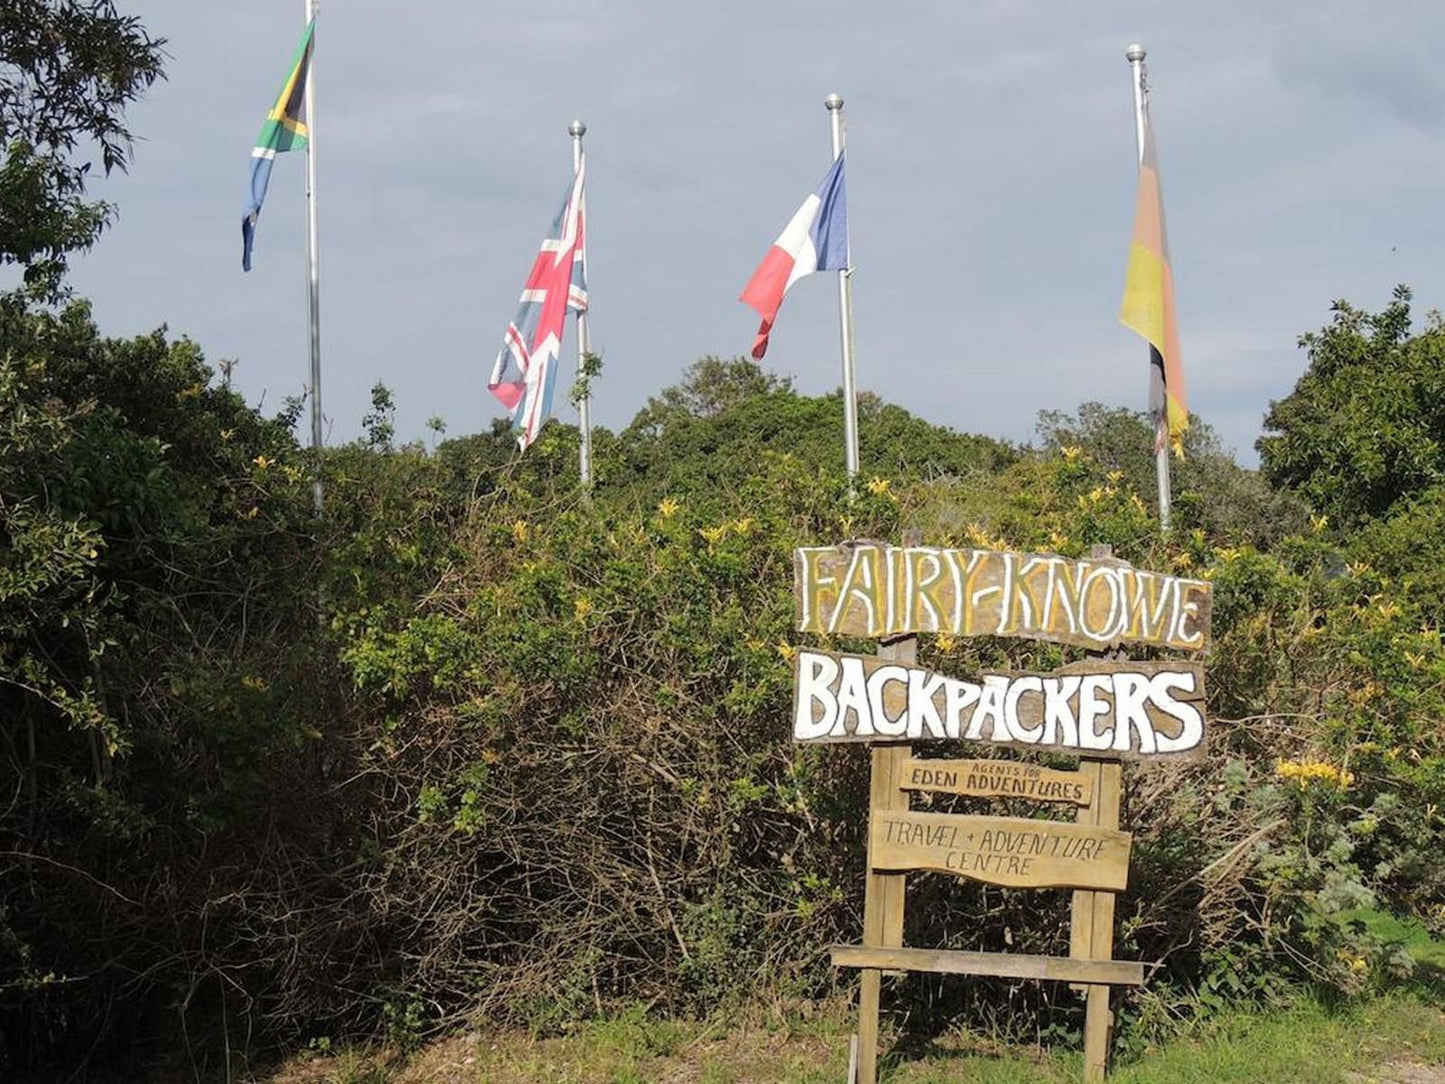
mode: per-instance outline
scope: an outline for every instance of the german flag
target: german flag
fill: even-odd
[[[1156,451],[1167,443],[1182,457],[1182,437],[1189,424],[1172,273],[1170,264],[1156,148],[1147,109],[1144,114],[1143,154],[1140,161],[1137,206],[1119,320],[1150,343],[1151,367],[1150,412],[1156,422]]]

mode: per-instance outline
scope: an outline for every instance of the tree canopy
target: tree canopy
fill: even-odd
[[[1374,314],[1341,301],[1334,302],[1330,325],[1300,337],[1310,363],[1291,394],[1271,404],[1258,445],[1263,472],[1273,485],[1292,489],[1344,527],[1386,514],[1397,503],[1445,480],[1445,324],[1432,312],[1423,329],[1413,335],[1409,289],[1398,286],[1391,304]]]
[[[67,254],[91,247],[112,217],[113,206],[84,197],[93,153],[106,173],[127,167],[131,137],[124,110],[161,76],[164,40],[150,37],[135,17],[119,15],[112,0],[8,0],[0,6],[0,142],[5,152],[0,171],[0,265],[20,264],[26,284],[37,296],[53,299],[61,288]]]

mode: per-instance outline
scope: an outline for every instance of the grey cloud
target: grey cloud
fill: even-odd
[[[1294,339],[1324,321],[1333,296],[1378,306],[1397,280],[1415,284],[1422,310],[1445,294],[1445,234],[1437,207],[1445,170],[1430,112],[1445,96],[1418,53],[1443,35],[1434,9],[1400,5],[1376,31],[1350,6],[1182,5],[912,2],[587,3],[540,0],[526,7],[437,0],[422,18],[383,0],[326,4],[317,49],[326,410],[339,440],[356,434],[374,380],[397,388],[401,434],[422,437],[425,418],[444,413],[454,434],[482,428],[499,412],[482,385],[524,276],[568,177],[567,121],[580,114],[588,123],[593,336],[608,360],[595,400],[599,422],[618,427],[699,354],[745,352],[757,322],[735,298],[774,235],[827,167],[826,92],[847,97],[860,383],[941,424],[1023,440],[1037,411],[1095,398],[1139,408],[1147,395],[1143,344],[1115,321],[1134,199],[1134,147],[1125,45],[1141,36],[1148,43],[1191,406],[1247,451],[1269,399],[1288,392],[1303,364]],[[300,26],[296,0],[229,5],[152,0],[128,5],[171,44],[171,75],[132,116],[142,136],[131,175],[104,182],[123,217],[76,273],[106,329],[121,335],[165,323],[196,338],[214,358],[239,355],[238,387],[274,405],[305,378],[300,161],[279,160],[259,232],[257,270],[240,275],[238,220],[250,146]],[[767,360],[812,393],[838,385],[836,291],[820,275],[789,294]],[[1382,50],[1403,42],[1389,83]]]

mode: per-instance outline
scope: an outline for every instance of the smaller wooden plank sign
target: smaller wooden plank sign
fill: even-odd
[[[1049,673],[985,673],[975,681],[959,681],[926,669],[879,658],[803,649],[795,656],[794,741],[802,742],[933,740],[966,741],[1103,758],[1195,757],[1201,754],[1205,732],[1203,669],[1194,663],[1086,660]]]
[[[872,815],[869,854],[872,868],[890,870],[926,870],[946,873],[1001,886],[1029,888],[1065,887],[1121,891],[1126,887],[1131,836],[1125,832],[1083,824],[1018,818],[876,810]]]
[[[798,631],[879,638],[918,632],[944,632],[958,636],[1015,636],[1077,645],[1098,650],[1129,642],[1190,651],[1202,651],[1208,644],[1212,591],[1209,582],[1138,569],[1110,557],[1072,558],[1005,551],[886,545],[876,542],[859,541],[831,547],[803,547],[795,550],[795,598]]]
[[[960,795],[1061,802],[1087,807],[1094,792],[1092,776],[1078,771],[1059,771],[1017,761],[966,759],[908,759],[902,766],[900,789],[947,793]]]

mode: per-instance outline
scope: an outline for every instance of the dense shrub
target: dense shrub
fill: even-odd
[[[1125,821],[1137,840],[1130,890],[1119,902],[1118,953],[1162,965],[1122,1006],[1126,1041],[1167,1031],[1174,1016],[1319,985],[1345,993],[1408,969],[1409,959],[1367,933],[1361,907],[1442,920],[1441,582],[1426,533],[1437,516],[1425,491],[1345,534],[1209,446],[1182,479],[1182,528],[1161,538],[1141,465],[1119,454],[1138,417],[1092,409],[1047,419],[1047,447],[1020,450],[936,428],[876,403],[863,416],[866,471],[851,495],[838,473],[836,399],[807,399],[740,363],[706,363],[619,434],[598,433],[598,486],[589,499],[576,491],[575,431],[554,423],[519,462],[501,429],[424,448],[395,444],[382,388],[362,442],[327,454],[328,517],[310,518],[309,461],[285,431],[212,385],[195,346],[156,335],[124,344],[99,339],[82,309],[62,316],[8,325],[3,512],[5,769],[16,798],[0,817],[0,844],[17,871],[0,886],[0,1007],[11,1061],[39,1062],[85,1032],[103,1036],[97,1051],[143,1053],[185,1034],[196,1050],[383,1032],[409,1044],[430,1030],[479,1016],[553,1027],[638,998],[660,1010],[701,1011],[770,994],[805,996],[833,987],[825,946],[859,936],[867,769],[861,749],[796,748],[788,739],[793,547],[862,536],[1081,554],[1097,543],[1141,567],[1190,571],[1215,581],[1214,646],[1206,657],[1213,738],[1203,762],[1128,769]],[[1068,893],[1018,893],[925,874],[910,879],[909,944],[1066,952]],[[924,1021],[1008,1019],[1031,1035],[1072,1033],[1079,1002],[1057,987],[913,978],[891,996]],[[946,672],[1058,666],[1076,653],[1027,641],[923,637],[921,660]],[[1211,508],[1236,499],[1249,516]]]

